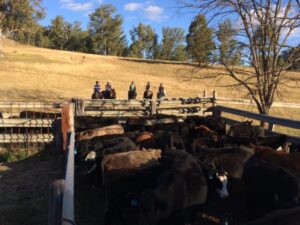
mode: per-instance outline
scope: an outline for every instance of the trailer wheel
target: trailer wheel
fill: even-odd
[[[61,225],[62,219],[62,205],[63,197],[64,185],[64,181],[65,180],[61,179],[53,182],[50,186],[49,200],[48,219],[48,225]]]

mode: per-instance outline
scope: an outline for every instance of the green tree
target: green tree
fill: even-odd
[[[87,52],[86,45],[86,41],[88,34],[88,32],[82,30],[81,25],[81,23],[77,21],[76,21],[68,28],[70,28],[68,41],[66,43],[64,47],[66,50],[83,52]]]
[[[158,43],[158,36],[150,25],[145,25],[141,23],[140,22],[138,26],[133,28],[130,32],[132,43],[129,49],[129,56],[132,57],[142,58],[153,59],[157,55]]]
[[[167,27],[163,27],[162,32],[163,36],[161,48],[161,53],[160,58],[166,60],[176,60],[177,57],[175,57],[175,51],[176,51],[178,55],[180,49],[181,51],[183,47],[177,48],[180,45],[182,45],[185,39],[184,34],[184,30],[181,28],[176,28],[178,27],[173,28]]]
[[[50,41],[48,35],[48,29],[45,27],[40,27],[37,31],[35,35],[34,44],[36,46],[46,48],[50,47]]]
[[[44,10],[42,6],[42,0],[0,0],[0,57],[3,57],[3,40],[14,35],[18,31],[25,30],[30,31],[33,25],[35,25],[39,19],[43,18],[45,14]]]
[[[179,61],[186,61],[188,58],[186,50],[186,46],[184,45],[179,45],[175,48],[172,59],[170,60]]]
[[[215,44],[212,37],[213,33],[213,30],[207,26],[207,24],[205,16],[201,14],[200,13],[190,25],[189,28],[189,32],[187,36],[186,35],[187,44],[187,48],[189,55],[193,61],[198,63],[199,65],[203,64],[207,64],[212,61],[213,53],[213,52],[215,48]]]
[[[113,15],[116,11],[115,7],[110,4],[105,4],[95,10],[95,12],[90,15],[89,29],[89,33],[92,38],[93,42],[93,46],[94,52],[99,53],[105,55],[121,55],[123,52],[127,44],[122,28],[123,19],[122,19],[121,15]]]
[[[241,63],[241,54],[242,48],[239,44],[235,37],[236,32],[232,25],[232,23],[230,19],[228,19],[219,24],[219,28],[217,32],[216,32],[219,43],[218,49],[219,53],[219,57],[218,60],[221,64],[232,65],[240,65]]]
[[[51,45],[52,48],[58,49],[62,50],[69,39],[71,31],[71,24],[67,23],[69,22],[64,21],[64,18],[61,16],[56,16],[51,22],[51,24],[49,28],[49,38]]]

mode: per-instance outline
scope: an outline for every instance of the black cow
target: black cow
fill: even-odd
[[[263,137],[258,137],[255,143],[257,145],[264,146],[268,146],[274,149],[278,149],[280,147],[284,148],[283,149],[283,150],[287,150],[288,147],[287,142],[287,136],[283,134],[270,134]]]
[[[292,207],[296,206],[299,200],[300,194],[300,180],[295,176],[286,170],[282,168],[266,162],[260,160],[252,156],[245,164],[243,178],[245,182],[249,209],[248,210],[250,219],[254,219],[264,215],[266,213],[276,209]]]

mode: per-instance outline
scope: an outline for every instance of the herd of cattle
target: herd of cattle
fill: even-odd
[[[168,116],[157,116],[150,118],[131,118],[121,123],[114,119],[104,119],[92,117],[78,117],[75,122],[76,134],[77,163],[82,163],[86,165],[88,177],[91,185],[100,187],[105,193],[105,225],[186,225],[190,224],[197,225],[221,224],[226,225],[238,224],[257,225],[300,225],[300,152],[287,152],[286,135],[269,135],[260,126],[253,126],[250,122],[228,125],[220,118],[191,116],[181,120]]]

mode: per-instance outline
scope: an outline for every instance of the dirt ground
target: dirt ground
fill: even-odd
[[[49,186],[53,180],[61,178],[63,171],[63,156],[55,154],[46,150],[24,160],[11,163],[0,163],[0,225],[43,225],[47,224],[48,203],[49,197]]]

